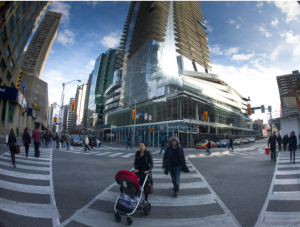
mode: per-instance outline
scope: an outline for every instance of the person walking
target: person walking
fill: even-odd
[[[35,130],[33,130],[32,136],[34,140],[34,145],[35,153],[34,157],[37,157],[37,159],[40,155],[39,149],[41,137],[43,136],[41,136],[41,132],[38,128],[38,125],[36,125]]]
[[[28,127],[26,127],[23,134],[23,144],[25,148],[26,157],[28,157],[29,147],[30,142],[31,144],[31,139],[30,135],[28,131]]]
[[[44,132],[42,130],[41,134],[42,138],[42,144],[44,144]]]
[[[130,138],[128,138],[127,143],[127,150],[129,145],[132,150],[131,144],[131,142]]]
[[[280,134],[279,133],[277,138],[278,146],[278,151],[281,151],[281,147],[282,139]]]
[[[48,133],[47,131],[44,135],[44,138],[46,146],[47,146],[48,142]]]
[[[173,191],[174,189],[174,196],[177,197],[179,193],[180,176],[181,172],[182,171],[187,173],[189,170],[186,164],[185,157],[183,149],[180,144],[177,137],[173,137],[171,140],[171,146],[167,148],[165,153],[164,153],[162,169],[167,176],[170,171],[170,173],[172,178],[172,182],[174,186]]]
[[[139,144],[139,151],[137,151],[135,155],[134,166],[134,171],[137,176],[139,179],[140,184],[142,185],[145,180],[146,174],[149,174],[148,179],[151,179],[151,185],[153,185],[152,175],[151,171],[153,167],[153,159],[151,153],[152,152],[147,151],[146,148],[146,143],[143,141],[142,140]],[[145,201],[148,202],[148,195],[146,192],[146,190],[144,190],[145,192]]]
[[[87,148],[88,149],[90,153],[90,149],[88,145],[89,145],[89,138],[86,136],[88,135],[86,135],[84,143],[85,145],[85,153]]]
[[[96,142],[96,148],[98,148],[99,143],[99,139],[97,137]]]
[[[101,139],[99,139],[99,147],[101,151]]]
[[[230,148],[231,148],[233,152],[233,141],[231,137],[229,139],[229,144],[228,151],[229,149]]]
[[[297,137],[295,136],[295,132],[293,131],[292,130],[289,142],[290,159],[290,162],[294,161],[292,162],[295,163],[295,153],[297,149]],[[293,160],[292,158],[293,155]]]
[[[60,146],[59,148],[60,139],[58,134],[57,131],[55,137],[56,145],[56,149],[59,150]]]
[[[162,153],[163,148],[165,152],[166,151],[165,142],[163,138],[161,144],[161,149],[159,154],[163,154]]]
[[[12,163],[15,168],[16,168],[15,161],[15,157],[16,145],[17,139],[16,141],[16,136],[15,136],[13,128],[12,127],[8,138],[7,147],[9,146],[9,147],[11,154]]]
[[[66,142],[67,150],[70,150],[70,138],[68,134],[66,137]]]
[[[207,145],[207,149],[206,152],[210,154],[211,156],[211,150],[210,152],[211,147],[211,143],[209,139]]]
[[[93,139],[92,134],[90,134],[89,141],[89,145],[91,148],[92,149],[93,149],[95,145]]]
[[[17,126],[16,131],[16,137],[19,137],[19,128]]]
[[[271,133],[271,135],[268,141],[268,147],[270,147],[271,153],[271,161],[277,162],[276,161],[276,144],[277,138],[275,130],[272,135]]]
[[[287,141],[286,140],[287,138],[285,134],[282,140],[283,140],[283,147],[284,151],[286,151],[286,147]]]

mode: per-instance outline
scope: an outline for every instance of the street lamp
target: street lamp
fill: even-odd
[[[61,131],[61,118],[63,109],[64,97],[64,90],[66,85],[74,81],[82,82],[80,81],[82,80],[71,80],[73,81],[69,81],[68,83],[63,83],[62,85],[63,87],[61,99],[60,114],[59,118],[60,120],[60,127],[59,127]]]

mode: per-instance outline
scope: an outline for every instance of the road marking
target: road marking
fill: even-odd
[[[44,165],[48,165],[49,167],[50,163],[48,162],[38,162],[38,160],[37,160],[38,158],[35,158],[36,161],[32,161],[23,159],[16,159],[16,163],[27,163],[31,164]],[[10,157],[6,157],[3,155],[4,156],[0,156],[0,159],[7,160],[11,161],[11,158]]]
[[[300,174],[300,170],[288,170],[286,171],[277,171],[276,174],[279,175],[289,175]]]
[[[294,179],[275,179],[275,184],[278,185],[287,185],[300,184],[300,178],[296,178]]]
[[[180,189],[189,189],[202,188],[206,188],[206,184],[202,182],[193,182],[189,183],[180,183]],[[154,183],[153,185],[154,189],[165,189],[169,188],[172,189],[173,187],[173,186],[172,182],[168,182],[170,183]]]
[[[34,166],[22,165],[18,164],[17,167],[21,169],[37,170],[42,171],[48,171],[48,172],[50,171],[50,167],[38,167]],[[12,164],[7,162],[0,161],[0,165],[12,167],[13,168]]]
[[[135,155],[135,153],[130,153],[128,154],[120,157],[129,157]]]
[[[25,159],[37,160],[50,161],[50,158],[43,158],[39,157],[41,158],[32,157],[28,156],[29,157],[15,155],[16,161],[19,160],[23,160],[23,159],[27,160]],[[7,153],[3,154],[3,156],[6,156],[11,157],[10,153]]]
[[[113,152],[105,152],[103,153],[97,154],[95,155],[101,156],[102,155],[111,154]]]
[[[114,157],[122,154],[124,153],[114,153],[116,154],[109,155],[107,156]]]
[[[1,180],[0,181],[0,188],[4,188],[5,189],[10,190],[27,193],[42,194],[51,194],[51,190],[50,186],[42,186],[30,185],[13,183]]]
[[[18,172],[2,169],[0,173],[0,174],[8,176],[22,178],[26,179],[41,180],[50,180],[50,179],[49,175],[39,174],[30,174],[26,173]]]
[[[110,147],[102,146],[103,148],[111,150],[119,150],[120,148],[114,148]],[[121,149],[122,149],[123,148],[121,148]]]

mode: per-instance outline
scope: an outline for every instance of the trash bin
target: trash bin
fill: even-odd
[[[270,149],[271,148],[266,147],[265,150],[265,154],[268,155],[269,155]]]

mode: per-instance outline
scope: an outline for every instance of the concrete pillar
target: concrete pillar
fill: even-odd
[[[218,134],[218,128],[216,126],[215,130],[215,134]]]
[[[210,126],[207,126],[208,130],[208,135],[210,132]]]
[[[178,99],[180,100],[180,111],[179,109],[180,113],[180,118],[182,118],[182,98]]]
[[[198,103],[196,103],[195,108],[195,116],[196,120],[199,120],[198,107]]]

